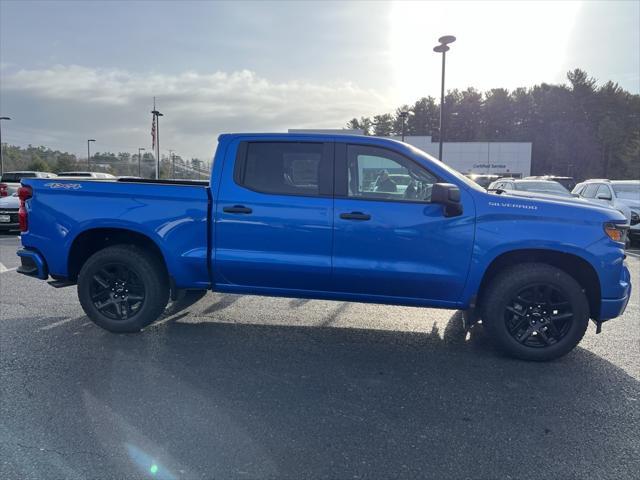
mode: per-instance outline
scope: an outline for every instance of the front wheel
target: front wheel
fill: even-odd
[[[583,289],[575,279],[562,270],[546,264],[528,263],[508,268],[493,279],[482,300],[483,310],[483,321],[492,339],[497,346],[512,356],[526,360],[543,361],[551,360],[564,355],[573,349],[581,340],[587,329],[589,317],[589,305]]]
[[[169,296],[169,287],[166,273],[157,259],[134,245],[116,245],[101,250],[92,255],[84,264],[78,277],[78,296],[83,309],[89,318],[100,327],[115,333],[126,333],[137,332],[157,319],[165,309]]]

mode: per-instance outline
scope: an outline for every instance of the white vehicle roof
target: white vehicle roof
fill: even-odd
[[[640,180],[620,180],[600,179],[588,179],[581,182],[582,184],[587,183],[608,183],[623,184],[621,183],[630,184],[640,184]]]
[[[75,177],[96,178],[117,178],[109,173],[98,172],[78,171],[68,171],[66,172],[61,172],[57,175],[63,177]]]

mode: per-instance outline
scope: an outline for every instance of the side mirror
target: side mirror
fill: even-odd
[[[597,199],[610,201],[612,199],[611,196],[611,195],[601,193],[596,196]]]
[[[460,202],[461,196],[459,188],[456,185],[448,183],[437,183],[432,186],[431,201],[433,203],[443,204],[444,210],[444,215],[447,217],[462,215],[463,209],[462,205]]]

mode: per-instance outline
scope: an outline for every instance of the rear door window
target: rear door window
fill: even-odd
[[[317,196],[325,192],[323,182],[325,178],[330,179],[326,174],[330,167],[324,143],[264,142],[250,142],[243,148],[245,152],[236,164],[235,178],[237,183],[249,189],[264,193],[290,195]]]

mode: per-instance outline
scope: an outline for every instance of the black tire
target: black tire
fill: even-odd
[[[111,332],[118,333],[131,333],[138,332],[158,318],[166,307],[169,297],[169,284],[166,272],[158,259],[154,256],[133,245],[115,245],[96,252],[85,262],[78,276],[78,296],[83,309],[88,317],[97,325]]]
[[[589,318],[589,305],[584,291],[575,279],[564,271],[550,265],[535,263],[527,263],[507,268],[496,276],[486,290],[482,298],[483,322],[492,340],[501,350],[514,357],[526,360],[539,361],[546,361],[558,358],[570,352],[582,339],[587,329]]]

